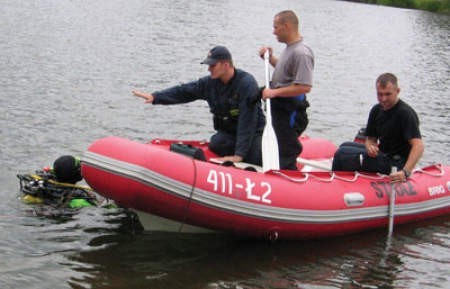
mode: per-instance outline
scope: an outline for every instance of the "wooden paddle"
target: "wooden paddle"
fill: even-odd
[[[270,99],[267,99],[265,109],[266,107],[266,123],[265,127],[263,131],[262,140],[262,154],[263,168],[263,172],[266,172],[270,170],[279,170],[279,151],[278,146],[277,139],[272,123],[271,112]],[[269,79],[270,75],[269,68],[269,52],[267,49],[264,55],[265,67],[265,72],[266,88],[269,88]]]

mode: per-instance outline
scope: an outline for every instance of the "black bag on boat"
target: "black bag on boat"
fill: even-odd
[[[203,151],[199,148],[193,146],[189,144],[172,143],[170,146],[170,151],[176,152],[193,158],[198,160],[205,161],[206,161],[206,158]]]

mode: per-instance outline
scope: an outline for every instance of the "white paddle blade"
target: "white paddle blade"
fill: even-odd
[[[277,139],[272,123],[270,99],[266,99],[266,124],[263,132],[262,141],[262,152],[263,172],[266,172],[270,170],[279,170],[279,152]],[[269,80],[270,76],[269,65],[269,52],[267,49],[264,54],[265,66],[265,72],[266,88],[269,88]]]
[[[266,125],[263,132],[262,141],[262,154],[263,172],[266,172],[270,170],[279,170],[279,152],[277,140],[275,132],[272,125]]]

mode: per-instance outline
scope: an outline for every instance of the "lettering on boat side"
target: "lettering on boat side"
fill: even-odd
[[[372,182],[370,183],[372,187],[375,191],[376,196],[379,198],[389,197],[392,191],[392,183],[388,182],[383,182],[379,181],[381,182]],[[394,188],[396,193],[396,196],[402,197],[418,195],[414,188],[410,182],[406,182],[404,183],[398,183],[394,184]]]
[[[210,170],[207,179],[207,183],[212,184],[213,190],[214,192],[231,195],[240,195],[244,194],[247,199],[264,203],[271,204],[270,195],[272,191],[270,183],[262,181],[258,184],[249,178],[245,178],[245,183],[237,183],[233,181],[233,177],[230,173],[226,173],[219,171],[214,170]],[[263,193],[261,195],[253,193],[256,187],[259,190],[263,189]]]
[[[430,196],[434,196],[444,194],[446,193],[445,188],[443,185],[439,185],[437,186],[429,187],[428,190]]]

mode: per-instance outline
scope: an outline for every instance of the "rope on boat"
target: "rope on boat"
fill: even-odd
[[[179,233],[182,232],[184,226],[189,213],[190,206],[192,201],[193,194],[195,190],[197,179],[197,168],[196,163],[194,158],[192,158],[192,162],[194,171],[193,182],[191,190],[189,196],[188,202],[185,208],[184,209],[184,214],[183,219],[180,224],[180,226],[178,230]]]
[[[329,172],[330,176],[331,177],[327,178],[320,177],[312,173],[303,172],[304,176],[305,177],[301,178],[292,177],[280,171],[273,171],[273,173],[293,182],[306,182],[310,177],[323,182],[331,182],[335,180],[340,180],[350,182],[356,182],[359,177],[361,177],[369,179],[380,180],[386,177],[386,175],[380,174],[378,172],[377,176],[368,175],[355,171],[352,178],[347,178],[340,176],[334,172]]]
[[[293,182],[306,182],[310,177],[323,182],[331,182],[335,180],[340,180],[350,182],[356,182],[359,177],[374,180],[381,180],[387,177],[389,175],[378,173],[375,175],[370,175],[355,171],[352,178],[347,178],[340,176],[334,172],[329,172],[330,176],[329,178],[325,178],[315,175],[317,174],[306,172],[301,172],[304,176],[300,178],[298,177],[293,177],[286,174],[280,171],[273,171],[271,172]],[[430,176],[437,177],[442,177],[445,173],[442,164],[434,164],[428,167],[435,167],[440,173],[435,173],[429,172],[423,169],[417,169],[412,172],[412,176],[415,173],[422,173]]]
[[[436,177],[440,177],[444,175],[445,173],[442,164],[434,164],[429,167],[434,167],[439,170],[439,173],[435,174],[424,170],[419,168],[419,169],[414,170],[413,173],[417,172]]]

